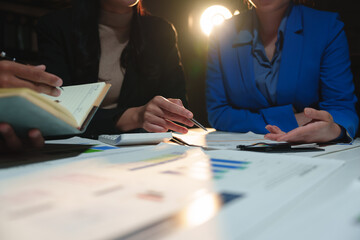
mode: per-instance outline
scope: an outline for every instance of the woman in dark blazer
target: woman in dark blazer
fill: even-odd
[[[187,105],[186,99],[184,75],[177,46],[177,38],[175,30],[171,24],[160,18],[146,15],[139,0],[74,0],[72,8],[63,10],[47,15],[40,19],[37,30],[40,58],[43,64],[47,66],[47,71],[57,75],[63,79],[65,85],[81,84],[101,81],[110,82],[114,88],[110,99],[104,99],[109,102],[103,109],[99,109],[88,128],[85,136],[95,137],[99,134],[108,133],[115,133],[144,129],[151,132],[162,132],[172,130],[186,133],[187,129],[171,121],[175,121],[188,126],[194,125],[189,119],[194,115],[183,107]],[[118,76],[114,73],[118,71]],[[110,76],[108,80],[106,76]]]

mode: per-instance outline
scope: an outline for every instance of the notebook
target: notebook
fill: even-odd
[[[63,87],[60,97],[52,97],[44,94],[40,94],[30,89],[22,88],[6,88],[0,89],[0,107],[1,111],[0,118],[0,122],[9,123],[13,128],[18,136],[26,136],[30,129],[39,129],[44,137],[52,136],[69,135],[78,134],[84,132],[90,121],[110,88],[110,85],[102,82],[94,83],[70,86]]]

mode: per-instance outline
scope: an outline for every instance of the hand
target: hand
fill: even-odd
[[[295,117],[297,122],[299,126],[303,126],[311,122],[313,120],[310,118],[306,117],[305,113],[303,112],[299,113],[295,113]]]
[[[44,93],[53,96],[59,96],[61,93],[61,91],[55,87],[59,87],[63,84],[62,80],[58,77],[52,74],[45,72],[46,67],[43,65],[35,66],[25,65],[9,61],[0,61],[0,88],[21,88],[19,87],[29,88],[36,91],[40,93]]]
[[[312,120],[307,124],[299,127],[287,133],[283,132],[281,129],[276,126],[269,125],[265,127],[270,133],[265,135],[266,139],[277,141],[285,141],[287,142],[298,143],[327,142],[335,139],[340,136],[341,132],[340,126],[333,121],[331,114],[326,111],[311,109],[313,108],[305,108],[304,113],[305,117]]]
[[[41,134],[39,130],[35,129],[30,130],[28,133],[28,138],[20,139],[15,133],[13,129],[9,124],[5,123],[0,123],[0,152],[14,152],[22,150],[27,147],[41,148],[44,144],[44,139]]]
[[[193,124],[190,120],[193,116],[192,112],[191,112],[184,107],[181,100],[177,99],[167,99],[160,96],[156,96],[150,101],[145,105],[137,108],[133,108],[129,109],[122,115],[117,123],[118,128],[123,131],[127,131],[138,128],[142,128],[150,132],[165,132],[169,130],[176,131],[182,133],[186,133],[188,132],[187,128],[179,125],[173,122],[177,122],[191,127]]]
[[[299,126],[303,126],[310,122],[312,119],[306,117],[304,113],[305,112],[298,113],[294,106],[292,106],[293,111],[297,122]]]

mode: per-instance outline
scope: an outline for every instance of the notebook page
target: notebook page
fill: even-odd
[[[46,95],[45,96],[57,102],[64,107],[69,110],[69,112],[73,115],[77,122],[79,127],[85,119],[92,108],[92,107],[101,93],[105,85],[105,82],[100,82],[96,83],[86,84],[70,86],[63,87],[63,91],[61,91],[61,95],[58,97],[53,97]]]

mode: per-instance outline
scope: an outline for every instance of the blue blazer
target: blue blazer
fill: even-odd
[[[339,19],[338,14],[315,10],[301,5],[294,5],[288,18],[284,38],[277,90],[277,106],[272,106],[257,88],[254,78],[254,70],[251,44],[241,44],[241,39],[252,33],[252,19],[250,10],[230,19],[213,31],[209,41],[206,94],[208,115],[211,125],[218,130],[236,132],[252,132],[264,134],[269,132],[265,129],[266,124],[276,125],[286,132],[298,127],[293,108],[298,112],[302,112],[306,106],[327,111],[332,115],[335,122],[345,128],[352,138],[356,135],[359,120],[355,108],[356,100],[350,67],[349,51],[346,37],[343,29],[344,25]]]

